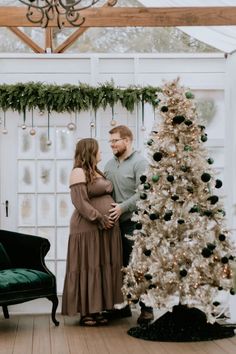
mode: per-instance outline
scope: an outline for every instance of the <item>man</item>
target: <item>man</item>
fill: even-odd
[[[133,135],[130,129],[126,126],[122,125],[115,127],[109,131],[110,137],[110,143],[114,156],[105,166],[104,172],[106,176],[113,184],[113,196],[116,203],[113,203],[110,212],[110,217],[116,222],[119,218],[123,248],[123,265],[127,266],[129,262],[129,258],[132,250],[133,242],[125,237],[125,235],[132,235],[135,228],[135,222],[131,220],[132,215],[136,208],[136,203],[139,198],[139,193],[135,191],[140,183],[140,176],[144,173],[147,168],[147,160],[140,154],[132,149]],[[153,320],[153,310],[151,307],[147,307],[140,301],[141,313],[138,319],[138,323],[141,325],[146,324],[152,320]],[[128,305],[122,312],[124,317],[132,314]]]

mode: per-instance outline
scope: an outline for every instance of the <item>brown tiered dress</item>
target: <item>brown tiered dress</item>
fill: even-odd
[[[78,313],[82,316],[107,310],[112,309],[114,304],[123,302],[123,297],[121,292],[122,280],[122,275],[121,271],[122,263],[122,246],[118,221],[111,229],[107,230],[103,229],[105,219],[109,213],[109,209],[114,201],[111,196],[112,188],[111,182],[102,177],[98,177],[93,183],[78,183],[70,186],[72,203],[76,207],[71,217],[67,259],[67,263],[62,302],[62,314],[72,316]]]

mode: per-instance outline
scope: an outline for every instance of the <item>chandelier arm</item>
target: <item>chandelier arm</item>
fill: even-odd
[[[64,22],[61,16],[65,16],[66,20],[72,25],[76,27],[81,26],[85,21],[85,17],[81,16],[80,11],[87,9],[91,7],[101,0],[90,0],[89,4],[79,7],[79,6],[83,0],[71,0],[71,3],[64,0],[39,0],[36,5],[33,3],[37,0],[18,0],[22,3],[28,7],[26,15],[27,19],[32,23],[36,24],[40,23],[43,28],[47,27],[50,21],[52,21],[56,16],[57,26],[62,29]],[[117,0],[112,0],[112,5],[117,2]],[[37,12],[33,10],[37,10]]]

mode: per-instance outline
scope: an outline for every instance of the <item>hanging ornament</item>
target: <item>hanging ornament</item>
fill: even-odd
[[[142,97],[142,109],[141,118],[142,122],[141,127],[141,131],[146,131],[146,129],[144,119],[144,100]]]
[[[4,118],[2,119],[4,119],[2,132],[3,134],[7,134],[8,132],[7,128],[6,127],[6,111],[4,111],[3,114]]]
[[[24,131],[27,127],[25,121],[26,123],[26,108],[24,108],[23,111],[23,125],[22,123],[21,127]]]
[[[110,124],[111,126],[115,126],[117,123],[115,119],[114,118],[114,105],[111,106],[112,114],[112,118]]]
[[[97,114],[97,110],[94,110],[94,120],[93,117],[91,118],[90,125],[90,135],[91,139],[95,134],[96,137],[96,126]]]
[[[76,123],[75,123],[77,119],[77,112],[75,112],[75,122],[70,121],[67,125],[67,129],[70,131],[72,131],[76,130]]]
[[[33,111],[33,107],[32,109],[31,114],[31,124],[30,135],[33,136],[36,134],[36,130],[34,128]]]
[[[50,139],[50,111],[48,111],[48,119],[47,134],[47,143],[46,141],[47,146],[50,146],[52,143]]]

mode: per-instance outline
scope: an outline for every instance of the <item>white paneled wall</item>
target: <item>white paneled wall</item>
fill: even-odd
[[[29,136],[29,129],[22,133],[21,127],[22,119],[17,113],[7,112],[7,124],[9,132],[7,135],[0,134],[1,178],[1,186],[0,190],[1,204],[0,224],[1,228],[14,229],[47,237],[51,243],[51,249],[47,258],[48,266],[56,273],[58,284],[58,292],[62,293],[65,266],[69,219],[71,211],[67,181],[64,186],[60,183],[59,171],[66,170],[67,177],[71,168],[75,143],[78,138],[93,136],[99,140],[101,147],[103,160],[100,167],[112,156],[108,143],[108,132],[111,128],[111,109],[105,110],[98,110],[96,129],[90,127],[90,121],[94,119],[94,112],[81,112],[76,120],[77,129],[69,135],[66,126],[75,117],[68,114],[60,114],[53,113],[50,122],[51,139],[53,143],[50,151],[45,154],[40,150],[40,132],[47,132],[47,118],[35,111],[35,124],[37,132],[35,137]],[[76,84],[80,82],[93,85],[113,80],[116,86],[125,87],[132,85],[146,85],[159,86],[165,81],[171,80],[180,77],[182,84],[192,89],[199,100],[214,100],[215,110],[214,116],[206,122],[209,139],[207,143],[211,154],[215,160],[215,167],[221,177],[229,183],[232,179],[224,168],[226,159],[225,146],[230,144],[225,135],[227,122],[225,112],[226,60],[223,55],[215,54],[183,54],[153,55],[149,54],[101,55],[8,55],[0,55],[0,84],[33,81],[61,84],[67,83]],[[135,147],[145,153],[144,142],[152,126],[154,118],[153,110],[149,106],[145,106],[145,121],[146,131],[141,130],[141,116],[138,106],[133,113],[126,112],[121,106],[115,105],[115,119],[118,124],[125,124],[131,127],[135,136]],[[24,203],[25,198],[32,199],[31,205],[32,219],[26,224],[21,207]],[[31,176],[31,184],[23,184],[24,176],[26,169]],[[8,219],[5,215],[4,200],[9,200],[10,210]],[[21,146],[27,142],[34,147],[30,150],[22,152]],[[51,180],[47,182],[42,178],[43,170],[47,171],[50,175]],[[227,210],[231,208],[233,200],[225,198]],[[58,151],[60,142],[68,145]],[[47,204],[48,212],[41,206]],[[27,138],[22,138],[22,134],[28,134]],[[26,118],[29,126],[31,117]]]

